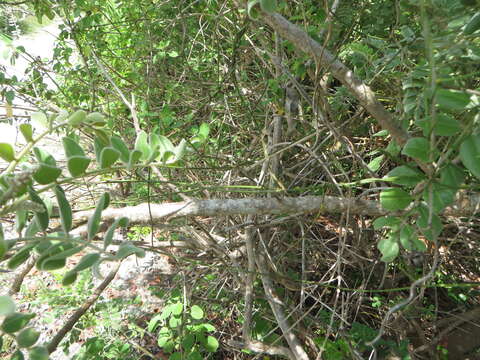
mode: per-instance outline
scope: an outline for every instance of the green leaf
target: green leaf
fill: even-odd
[[[443,209],[454,201],[457,189],[453,189],[446,185],[435,182],[429,186],[424,189],[423,194],[423,198],[427,204],[429,203],[430,191],[430,186],[432,193],[432,208],[434,213],[440,213]]]
[[[278,5],[277,4],[277,0],[260,0],[260,3],[262,10],[268,13],[272,13],[276,11]]]
[[[135,150],[137,150],[141,152],[141,160],[147,160],[150,156],[152,152],[152,150],[149,145],[147,140],[148,138],[147,134],[142,130],[137,136],[137,138],[135,144]]]
[[[15,310],[15,304],[10,296],[4,295],[5,296],[0,296],[0,316],[8,315],[14,312]]]
[[[103,193],[98,202],[95,210],[93,215],[89,218],[87,226],[88,240],[92,240],[98,231],[101,219],[101,214],[104,209],[108,206],[110,199],[110,195],[107,193]]]
[[[39,163],[43,163],[49,165],[53,167],[56,167],[56,162],[53,156],[46,151],[40,148],[36,147],[34,147],[34,153]]]
[[[89,114],[88,114],[85,119],[85,122],[92,126],[98,127],[102,127],[106,125],[106,123],[104,115],[98,112],[93,112]]]
[[[13,148],[10,144],[6,143],[0,143],[0,158],[8,162],[15,160],[15,153]]]
[[[253,19],[259,18],[258,17],[258,11],[256,7],[257,4],[259,4],[260,0],[249,0],[247,4],[247,10],[248,16]]]
[[[133,245],[129,243],[122,243],[119,247],[119,248],[115,257],[117,260],[123,259],[133,254],[141,258],[145,257],[145,252],[144,250]]]
[[[122,217],[117,219],[116,219],[112,225],[110,226],[105,234],[104,241],[104,251],[111,243],[113,238],[114,232],[118,226],[124,227],[128,226],[129,221],[127,217]]]
[[[171,316],[168,322],[169,327],[171,328],[175,328],[179,327],[182,323],[182,319],[181,317]]]
[[[204,315],[204,313],[202,309],[197,305],[193,305],[190,311],[190,313],[193,319],[198,320],[202,319]]]
[[[2,330],[7,333],[14,333],[20,330],[26,326],[31,319],[35,317],[35,314],[31,313],[12,313],[14,314],[7,315],[4,320],[1,326]]]
[[[23,360],[25,359],[23,354],[20,350],[16,350],[12,355],[9,360]]]
[[[181,352],[175,352],[170,355],[168,360],[183,360],[183,357]]]
[[[7,264],[7,267],[12,270],[15,269],[26,261],[30,256],[30,254],[34,246],[34,244],[28,244],[30,245],[26,245],[19,250],[10,258]]]
[[[42,163],[39,166],[38,170],[33,174],[33,179],[38,183],[42,185],[46,185],[54,182],[61,174],[62,170],[56,167]]]
[[[72,157],[75,156],[85,156],[85,154],[82,148],[75,140],[70,137],[63,137],[62,141],[65,153],[67,159]]]
[[[1,223],[0,224],[0,262],[8,250],[8,246],[6,241],[5,240],[4,236],[3,227]],[[1,312],[0,310],[0,314],[1,316]]]
[[[399,246],[395,236],[391,234],[390,236],[384,239],[380,240],[380,241],[377,246],[377,247],[382,254],[381,262],[382,261],[387,262],[391,262],[398,256],[399,250]]]
[[[17,335],[16,339],[17,343],[20,348],[25,348],[33,346],[37,341],[40,335],[40,333],[33,328],[31,327],[23,330]]]
[[[34,347],[29,350],[29,354],[30,360],[49,360],[49,353],[46,347],[40,346],[36,346],[38,347]]]
[[[198,135],[201,136],[206,140],[208,137],[210,132],[210,128],[209,124],[205,123],[202,123],[199,128]]]
[[[391,188],[386,190],[385,190],[380,193],[380,202],[383,208],[387,210],[394,211],[405,209],[409,205],[413,199],[409,193],[402,189],[398,188]]]
[[[173,304],[171,310],[172,308],[172,313],[175,317],[176,316],[180,315],[183,311],[183,304],[180,302],[176,302],[178,303]]]
[[[69,171],[72,176],[73,177],[77,177],[83,175],[86,171],[91,161],[92,160],[85,156],[73,156],[67,159],[67,166]]]
[[[190,333],[186,333],[182,340],[182,346],[183,348],[187,353],[190,352],[195,343],[195,338],[194,334]]]
[[[436,100],[439,107],[445,110],[461,110],[465,109],[470,102],[470,95],[466,92],[448,89],[438,89],[436,95]]]
[[[97,136],[94,140],[94,149],[97,162],[98,163],[100,163],[100,158],[101,152],[104,147],[108,145],[108,143],[105,143],[102,139]]]
[[[18,210],[16,211],[15,226],[15,231],[16,229],[17,233],[21,233],[24,228],[26,224],[27,218],[27,211],[25,210]],[[1,255],[0,258],[1,260]]]
[[[112,147],[106,147],[102,149],[100,157],[100,167],[103,169],[111,167],[118,159],[120,156],[120,152],[116,150]]]
[[[373,225],[375,230],[378,230],[384,227],[392,227],[397,226],[401,223],[401,219],[399,217],[391,216],[382,216],[384,217],[380,217],[373,221]]]
[[[129,171],[133,169],[133,168],[138,162],[142,156],[142,152],[138,150],[133,150],[130,154],[129,162],[127,168]]]
[[[75,271],[68,271],[64,276],[62,280],[62,285],[64,286],[68,286],[75,282],[77,278],[78,273]]]
[[[415,233],[415,232],[412,226],[408,225],[405,225],[401,227],[399,235],[399,239],[402,246],[407,250],[413,250],[413,241]]]
[[[471,135],[464,140],[460,146],[460,157],[462,162],[467,169],[476,177],[480,180],[480,133],[475,135]]]
[[[62,188],[57,184],[54,189],[54,190],[59,208],[62,227],[65,233],[68,234],[71,229],[72,225],[72,212],[71,207],[68,201]]]
[[[403,165],[397,167],[390,171],[387,175],[388,178],[393,178],[392,182],[396,184],[408,186],[415,186],[420,182],[425,179],[425,175],[421,171],[412,168],[408,166]]]
[[[91,253],[83,256],[79,262],[72,270],[72,271],[79,272],[84,270],[92,266],[100,260],[100,254],[98,253]]]
[[[430,225],[428,221],[429,217],[429,212],[428,207],[424,205],[420,205],[417,209],[419,215],[417,219],[416,223],[419,228],[428,240],[432,241],[438,237],[442,231],[443,225],[439,216],[433,213]]]
[[[78,127],[81,124],[86,120],[87,113],[83,110],[78,110],[71,115],[68,120],[68,124],[74,127]]]
[[[36,112],[31,114],[31,120],[36,124],[42,128],[47,129],[49,126],[49,122],[47,117],[44,113],[40,112]]]
[[[476,12],[478,13],[475,13],[466,25],[464,29],[463,28],[463,33],[466,35],[470,35],[472,34],[479,29],[480,29],[480,12]]]
[[[429,162],[430,145],[427,139],[423,138],[412,138],[407,141],[402,151],[402,154],[406,155],[424,162]]]
[[[120,154],[120,157],[121,161],[127,164],[129,163],[130,153],[129,149],[121,138],[117,136],[112,136],[111,139],[111,144],[113,148],[117,150]]]
[[[376,172],[380,167],[384,159],[385,155],[381,155],[376,157],[369,162],[367,166],[370,171]]]
[[[460,122],[449,115],[445,114],[438,114],[436,120],[434,128],[436,135],[443,136],[452,136],[460,132],[462,128],[461,127]]]
[[[20,131],[27,142],[31,142],[33,139],[33,130],[31,124],[28,124],[24,123],[19,126]]]
[[[457,166],[452,164],[449,164],[443,168],[440,172],[440,182],[448,186],[452,189],[457,189],[464,183],[465,177],[464,171]]]
[[[204,345],[205,349],[208,351],[213,353],[217,351],[219,346],[219,344],[218,340],[214,337],[210,335],[208,336],[207,337],[206,342]]]
[[[43,212],[35,212],[35,220],[40,230],[44,231],[48,228],[49,220],[49,215],[47,209],[47,208],[44,202],[38,195],[32,187],[29,187],[28,190],[29,195],[31,200],[36,203],[40,205],[44,210]]]
[[[188,354],[187,360],[203,360],[203,358],[200,353],[196,349]]]
[[[181,160],[183,157],[186,151],[187,145],[187,143],[185,139],[182,139],[179,144],[175,147],[174,152],[175,155],[174,160],[175,162]]]

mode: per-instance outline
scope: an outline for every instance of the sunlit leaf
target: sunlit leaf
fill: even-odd
[[[71,115],[68,120],[69,125],[76,127],[83,123],[85,121],[87,114],[84,110],[78,110]]]
[[[411,195],[404,190],[399,188],[391,188],[386,190],[385,190],[380,193],[380,202],[383,208],[387,210],[394,211],[405,209],[409,205],[413,199]]]
[[[6,295],[2,295],[4,296],[0,296],[0,316],[8,315],[14,312],[15,310],[15,304],[11,297]]]
[[[396,184],[408,186],[415,186],[421,181],[425,179],[425,175],[420,171],[405,165],[396,167],[387,174],[387,178],[392,178],[392,182]]]
[[[6,143],[0,143],[0,158],[8,162],[15,160],[15,153],[13,148],[10,144]]]
[[[31,124],[28,124],[24,123],[19,126],[20,131],[27,142],[29,142],[33,140],[33,130]]]
[[[197,305],[193,305],[190,311],[190,313],[193,319],[199,320],[203,318],[204,314],[203,310]]]
[[[382,256],[381,260],[385,262],[390,262],[394,260],[398,255],[399,251],[399,245],[396,239],[396,236],[392,235],[390,235],[390,236],[379,241],[377,247],[382,254]]]
[[[135,150],[137,150],[141,152],[141,159],[143,160],[147,160],[150,156],[152,151],[148,143],[148,137],[146,133],[142,130],[137,136],[137,138],[135,144]]]
[[[104,249],[105,249],[111,244],[113,237],[115,231],[118,226],[124,227],[128,226],[128,218],[124,217],[123,217],[116,219],[108,229],[106,233],[105,232],[104,243]]]

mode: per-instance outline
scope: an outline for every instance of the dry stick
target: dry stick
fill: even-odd
[[[387,130],[400,146],[404,145],[409,137],[408,133],[402,129],[392,116],[377,99],[373,91],[363,82],[348,68],[344,64],[334,57],[332,53],[313,39],[304,31],[297,26],[291,23],[277,13],[267,13],[263,12],[263,17],[268,24],[284,38],[292,42],[298,48],[304,52],[313,56],[318,64],[329,69],[334,77],[350,90],[350,91],[372,116],[378,121],[382,128]]]
[[[258,198],[190,200],[191,201],[157,204],[151,204],[151,214],[154,221],[177,218],[187,216],[219,216],[279,214],[286,215],[304,213],[343,213],[348,210],[352,215],[382,216],[396,213],[383,209],[377,201],[354,198],[347,198],[331,196],[306,196],[302,197]],[[112,221],[119,217],[128,217],[131,224],[149,224],[150,218],[148,204],[144,203],[136,206],[129,206],[121,208],[110,208],[102,211],[102,221]],[[451,216],[463,216],[477,212],[480,204],[480,196],[475,195],[463,196],[460,193],[457,202],[445,209],[442,215]],[[76,212],[74,218],[74,226],[85,223],[95,210]]]
[[[254,231],[253,227],[247,227],[245,234],[245,239],[248,264],[245,285],[245,306],[244,321],[242,329],[242,333],[245,344],[249,344],[251,341],[251,323],[252,319],[253,299],[253,284],[255,276],[255,269],[254,246],[253,241]],[[247,222],[251,222],[253,217],[251,214],[247,218]]]
[[[298,338],[293,331],[287,317],[284,312],[283,307],[284,305],[274,290],[275,288],[272,280],[269,274],[269,270],[266,265],[268,260],[266,258],[262,243],[257,248],[257,252],[255,259],[257,266],[260,271],[262,282],[267,300],[268,301],[276,320],[294,356],[293,359],[300,360],[309,360],[308,356]]]
[[[54,352],[62,340],[65,336],[73,327],[76,323],[89,309],[97,300],[101,294],[114,278],[120,268],[121,262],[118,262],[102,282],[95,290],[93,294],[86,300],[84,304],[75,311],[70,317],[61,329],[60,329],[47,346],[47,348],[50,354]]]
[[[15,294],[19,292],[22,284],[25,277],[31,270],[34,266],[36,262],[37,258],[36,256],[31,256],[27,263],[25,265],[21,272],[16,275],[13,281],[13,283],[10,289],[9,290],[8,294],[11,295]]]

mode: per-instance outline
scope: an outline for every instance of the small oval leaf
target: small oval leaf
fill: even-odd
[[[40,335],[40,333],[33,328],[31,327],[23,330],[17,335],[16,339],[17,343],[20,348],[25,348],[33,346],[37,341]]]
[[[0,143],[0,158],[1,158],[8,162],[15,160],[15,153],[13,148],[10,144],[6,143]]]

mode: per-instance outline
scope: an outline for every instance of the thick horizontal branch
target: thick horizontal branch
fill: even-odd
[[[388,130],[392,137],[396,140],[399,145],[405,144],[408,139],[408,134],[401,128],[399,124],[377,99],[373,91],[348,68],[341,62],[332,55],[328,50],[313,39],[302,29],[286,20],[284,17],[276,13],[263,13],[264,20],[276,31],[284,38],[290,41],[299,49],[315,58],[318,64],[331,71],[332,75],[350,90],[350,91],[365,108],[379,123],[382,128]]]
[[[103,221],[111,221],[120,217],[128,217],[132,224],[149,224],[151,220],[155,222],[162,220],[188,216],[210,216],[257,215],[277,214],[290,215],[300,213],[343,213],[348,212],[353,215],[381,216],[391,213],[381,207],[378,201],[360,199],[356,198],[346,198],[330,196],[307,196],[303,197],[265,198],[252,198],[230,199],[193,200],[183,202],[156,204],[150,204],[150,211],[147,203],[129,207],[105,209],[102,214]],[[468,216],[479,210],[480,196],[464,196],[457,199],[456,204],[444,210],[444,215],[455,216]],[[82,211],[74,215],[76,225],[86,222],[88,218],[94,211]]]

